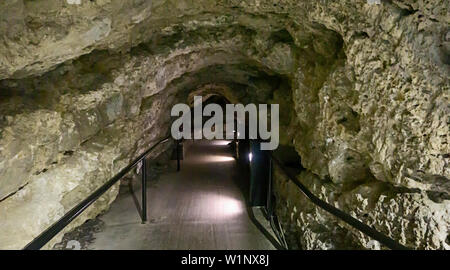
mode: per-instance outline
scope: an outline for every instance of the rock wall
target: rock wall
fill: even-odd
[[[406,245],[422,249],[449,249],[448,229],[450,220],[449,179],[449,89],[450,19],[447,1],[359,1],[189,0],[122,1],[116,0],[88,1],[16,0],[0,3],[0,213],[0,249],[21,248],[150,145],[169,133],[171,104],[187,100],[192,93],[224,95],[232,101],[281,104],[281,143],[296,148],[305,170],[297,177],[320,197]],[[381,247],[308,203],[277,173],[276,185],[278,212],[292,247],[307,249],[360,248],[376,249]],[[72,228],[105,210],[115,197],[117,190],[113,189],[68,228]]]

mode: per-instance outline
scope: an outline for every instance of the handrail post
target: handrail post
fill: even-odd
[[[146,183],[147,177],[147,169],[146,158],[144,157],[141,161],[141,174],[142,172],[141,178],[142,182],[141,186],[142,190],[142,212],[141,216],[142,220],[142,224],[145,224],[147,220],[147,181]]]
[[[273,215],[273,210],[272,197],[273,179],[273,162],[271,157],[269,153],[268,157],[269,161],[269,179],[267,197],[267,204],[266,204],[268,216],[270,219]]]
[[[180,160],[180,151],[179,144],[180,140],[176,140],[176,151],[177,155],[176,153],[177,157],[177,171],[179,172],[181,168],[179,167],[181,167]]]
[[[25,250],[36,250],[41,248],[51,240],[56,235],[60,232],[77,217],[81,214],[110,188],[119,181],[136,166],[139,162],[143,162],[143,167],[144,173],[142,177],[146,177],[146,163],[144,159],[153,149],[161,143],[169,140],[170,136],[167,137],[159,141],[134,160],[126,167],[124,168],[112,178],[81,202],[71,209],[56,222],[54,223],[24,247]],[[147,221],[146,206],[146,193],[143,193],[143,212],[142,219]],[[143,181],[143,192],[146,192],[146,181]]]

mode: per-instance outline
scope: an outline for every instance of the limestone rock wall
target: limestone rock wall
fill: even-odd
[[[320,197],[406,245],[422,249],[449,249],[448,231],[450,219],[449,156],[449,14],[447,1],[322,1],[226,0],[88,1],[16,0],[0,2],[0,190],[0,248],[20,248],[56,220],[66,211],[126,165],[134,157],[168,132],[170,123],[169,113],[172,104],[187,100],[191,93],[222,94],[232,101],[281,104],[281,143],[296,148],[305,170],[297,177]],[[309,204],[281,175],[277,174],[276,187],[279,216],[292,246],[305,249],[326,248],[383,248]],[[117,193],[114,189],[67,230],[106,209]]]
[[[167,134],[168,118],[166,112],[165,102],[170,101],[169,93],[158,96],[142,110],[138,98],[142,95],[141,90],[129,93],[113,82],[103,82],[93,85],[89,80],[95,81],[105,79],[97,72],[88,73],[86,77],[77,80],[79,70],[76,65],[86,68],[90,60],[81,60],[72,65],[66,65],[43,77],[32,79],[32,81],[6,82],[7,85],[14,85],[9,91],[15,95],[2,102],[2,110],[6,115],[1,138],[2,149],[1,161],[2,181],[0,185],[1,195],[0,211],[2,215],[0,226],[2,230],[0,237],[1,248],[12,249],[21,248],[92,192],[117,173],[144,150]],[[117,184],[69,226],[66,231],[97,215],[108,207],[115,198],[118,190]],[[32,94],[15,93],[23,87],[33,88]],[[80,91],[71,87],[84,84],[88,87],[98,87],[91,89],[87,88]],[[56,243],[62,234],[52,241],[50,245]],[[49,102],[40,102],[40,98],[45,98]],[[58,85],[63,81],[68,85]],[[40,83],[46,85],[41,88]]]

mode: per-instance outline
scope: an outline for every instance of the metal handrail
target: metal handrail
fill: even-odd
[[[146,198],[146,158],[155,147],[169,139],[170,135],[156,143],[113,177],[84,200],[74,207],[56,222],[25,246],[23,250],[36,250],[41,248],[47,244],[50,240],[60,232],[77,217],[82,213],[110,188],[134,168],[138,163],[142,162],[142,222],[145,223],[147,219]],[[331,205],[317,197],[292,174],[283,164],[279,159],[274,156],[272,152],[269,152],[270,159],[279,166],[281,170],[301,191],[311,202],[343,221],[349,225],[386,246],[391,249],[398,250],[409,250],[409,248],[400,244],[391,238],[381,233],[365,224],[348,214]],[[178,166],[177,170],[179,170],[179,161],[180,157],[178,151],[178,140],[177,143],[177,154]]]
[[[144,224],[147,220],[146,197],[146,156],[159,145],[164,142],[169,140],[170,136],[168,136],[159,141],[142,154],[107,182],[99,188],[84,200],[74,207],[56,222],[48,228],[23,248],[26,250],[38,250],[44,246],[55,236],[60,232],[69,224],[92,204],[110,188],[115,184],[134,168],[138,163],[142,162],[142,213],[141,217]]]
[[[376,240],[389,248],[395,250],[409,250],[411,249],[401,244],[389,237],[378,231],[363,223],[357,219],[333,206],[322,200],[316,196],[304,185],[297,179],[297,177],[288,170],[279,159],[274,156],[272,152],[268,152],[270,157],[278,166],[281,170],[301,191],[312,203],[333,215],[346,223],[352,227],[358,230],[368,236]]]

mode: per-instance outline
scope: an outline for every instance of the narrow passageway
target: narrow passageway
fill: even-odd
[[[148,215],[149,221],[142,225],[131,192],[122,192],[106,214],[99,218],[105,223],[101,231],[94,234],[94,240],[87,248],[92,249],[274,249],[273,245],[257,228],[250,219],[247,212],[244,193],[238,181],[244,181],[237,164],[230,151],[227,141],[195,141],[189,148],[185,155],[181,172],[171,172],[163,174],[157,182],[150,181],[148,188]],[[140,194],[140,190],[136,187],[135,194]]]

